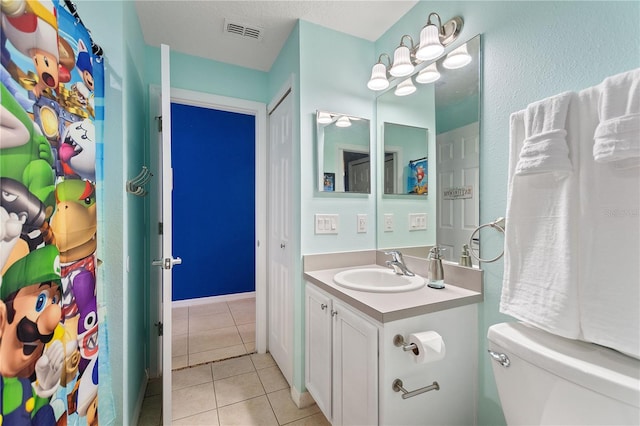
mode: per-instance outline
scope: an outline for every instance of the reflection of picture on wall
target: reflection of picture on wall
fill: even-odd
[[[408,169],[407,194],[427,195],[428,191],[427,176],[427,158],[415,160],[409,162]]]
[[[334,191],[335,189],[335,173],[324,173],[324,182],[323,187],[324,185],[324,191]]]

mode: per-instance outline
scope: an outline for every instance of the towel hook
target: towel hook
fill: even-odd
[[[470,255],[479,261],[489,263],[494,262],[498,260],[502,257],[504,253],[504,248],[499,255],[493,258],[489,259],[483,259],[475,255],[474,249],[479,243],[479,238],[473,238],[482,228],[489,227],[495,229],[499,232],[503,234],[505,233],[506,221],[504,217],[499,217],[492,222],[486,223],[477,227],[472,233],[469,239]]]
[[[126,191],[134,195],[141,196],[146,196],[147,192],[143,186],[148,183],[153,175],[146,166],[142,166],[142,169],[138,175],[131,179],[126,182]]]

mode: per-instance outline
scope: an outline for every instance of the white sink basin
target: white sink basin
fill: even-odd
[[[351,289],[362,291],[391,293],[394,292],[402,292],[415,290],[421,288],[425,285],[425,279],[419,276],[412,276],[398,275],[392,269],[372,268],[361,268],[342,271],[334,275],[334,282],[340,286]]]

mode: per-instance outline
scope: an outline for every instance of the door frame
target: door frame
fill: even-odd
[[[267,183],[265,178],[267,162],[267,121],[266,104],[258,102],[199,92],[183,89],[171,88],[170,102],[186,105],[250,115],[255,116],[255,230],[256,234],[255,249],[256,327],[256,352],[265,354],[267,346],[267,294],[266,273],[267,263],[266,259],[267,237],[266,231],[267,201]],[[150,375],[155,378],[158,374],[158,351],[154,350],[157,344],[157,340],[151,326],[160,318],[154,315],[157,310],[154,305],[154,300],[157,300],[154,290],[158,287],[151,281],[150,310]],[[158,213],[153,211],[157,209],[157,203],[151,199],[150,242],[152,252],[157,234],[158,220]],[[150,106],[159,101],[160,88],[156,85],[150,85]],[[150,115],[150,129],[157,125],[153,111]],[[150,156],[153,156],[153,142]]]

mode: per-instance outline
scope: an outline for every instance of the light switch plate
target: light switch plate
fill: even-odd
[[[315,227],[315,234],[338,234],[339,220],[339,214],[315,214],[315,221],[314,219]]]
[[[392,232],[394,229],[394,215],[392,214],[384,214],[384,232]]]
[[[422,230],[427,230],[427,213],[411,213],[408,215],[409,225],[409,231]]]
[[[367,231],[367,214],[357,214],[357,233],[366,233]]]

